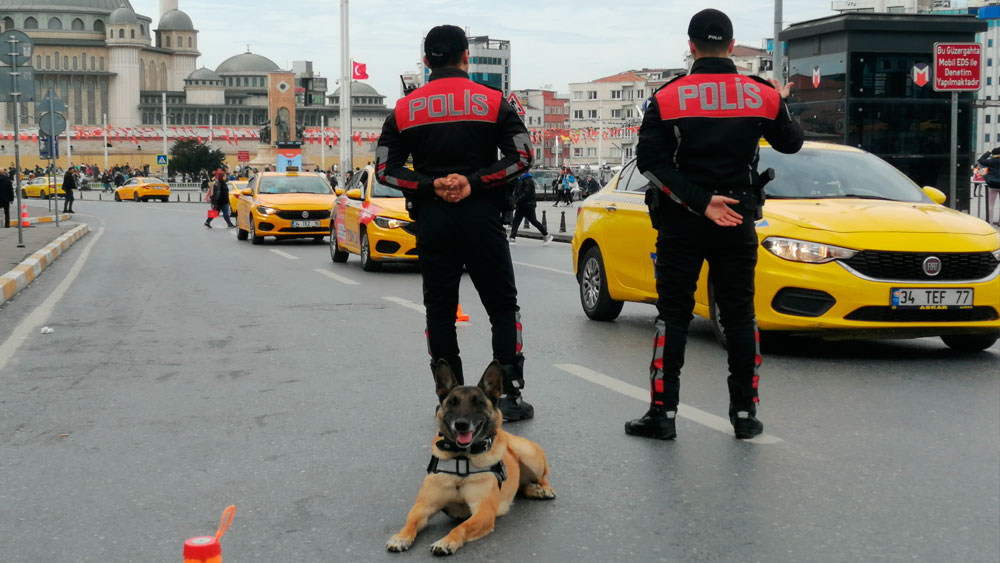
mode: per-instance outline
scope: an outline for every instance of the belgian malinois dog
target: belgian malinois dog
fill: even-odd
[[[502,391],[502,374],[500,364],[494,360],[487,368],[477,386],[459,386],[454,372],[446,361],[440,359],[433,370],[440,406],[436,416],[439,434],[431,445],[432,459],[420,491],[401,531],[387,541],[388,551],[399,552],[407,550],[432,515],[442,510],[451,517],[465,520],[447,535],[432,545],[430,550],[436,555],[454,554],[465,542],[478,539],[493,531],[496,516],[506,514],[516,494],[535,499],[555,499],[555,494],[547,479],[549,471],[544,452],[537,443],[502,431],[502,414],[496,406]]]

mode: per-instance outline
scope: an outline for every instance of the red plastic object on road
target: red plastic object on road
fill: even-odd
[[[184,544],[183,554],[185,563],[222,563],[221,545],[219,541],[228,528],[235,512],[235,505],[230,505],[224,510],[218,531],[215,536],[200,536],[187,539]]]
[[[22,204],[21,223],[21,227],[29,227],[30,223],[27,210],[26,208],[26,204]]]

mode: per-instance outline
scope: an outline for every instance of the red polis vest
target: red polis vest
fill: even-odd
[[[500,106],[503,102],[502,92],[476,83],[466,78],[455,77],[434,79],[396,104],[395,116],[400,133],[412,128],[426,125],[465,122],[496,123]]]
[[[703,74],[698,73],[687,75],[669,83],[655,95],[663,121],[694,117],[707,118],[758,118],[772,120],[776,118],[781,106],[780,94],[774,89],[751,78],[737,74]]]

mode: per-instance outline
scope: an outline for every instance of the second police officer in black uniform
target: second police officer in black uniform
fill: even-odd
[[[740,75],[730,56],[734,45],[731,19],[718,10],[706,9],[693,16],[688,27],[689,45],[695,60],[689,74],[667,83],[652,96],[640,128],[637,149],[637,167],[656,188],[650,192],[651,215],[658,230],[656,249],[657,318],[651,373],[651,406],[644,416],[625,424],[627,434],[662,439],[674,439],[681,371],[697,281],[704,261],[708,260],[710,280],[727,341],[729,372],[729,416],[737,438],[749,439],[763,432],[763,424],[755,417],[758,398],[759,339],[754,312],[754,275],[758,244],[754,219],[762,200],[757,192],[761,185],[757,167],[761,135],[777,151],[790,154],[801,149],[804,134],[784,103],[790,88],[776,82],[774,87],[758,77]]]
[[[521,326],[513,268],[501,214],[508,205],[505,188],[529,169],[532,162],[532,146],[526,127],[498,90],[471,81],[467,73],[469,62],[468,40],[462,28],[446,25],[432,28],[424,40],[425,63],[432,70],[427,84],[398,101],[394,112],[386,119],[376,153],[376,176],[379,182],[402,190],[407,198],[407,208],[416,224],[427,327],[427,338],[433,366],[442,358],[450,364],[462,385],[463,375],[455,326],[462,270],[467,270],[491,319],[493,356],[502,365],[504,392],[498,405],[506,422],[532,418],[534,408],[520,397],[524,383]],[[406,161],[412,155],[413,170],[406,167]]]

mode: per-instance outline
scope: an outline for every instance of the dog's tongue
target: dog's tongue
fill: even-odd
[[[473,438],[473,432],[456,432],[456,440],[458,444],[464,446],[470,444]]]

